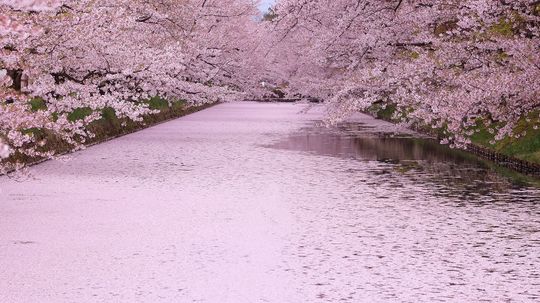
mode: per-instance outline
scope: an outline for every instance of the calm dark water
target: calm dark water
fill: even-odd
[[[305,152],[318,155],[385,164],[375,169],[371,168],[367,169],[375,176],[382,176],[387,179],[396,178],[407,178],[438,189],[441,196],[454,197],[466,200],[491,199],[515,200],[540,203],[540,180],[500,167],[493,163],[461,150],[453,149],[430,138],[408,134],[392,132],[380,132],[376,126],[360,123],[343,123],[333,127],[319,126],[305,129],[298,133],[289,136],[286,140],[273,144],[271,148]]]

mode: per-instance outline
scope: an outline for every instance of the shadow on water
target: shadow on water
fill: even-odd
[[[496,197],[501,193],[509,194],[524,201],[538,202],[540,198],[538,191],[540,184],[538,180],[498,166],[493,163],[461,150],[452,149],[431,138],[394,132],[382,132],[375,126],[364,124],[358,124],[344,123],[332,128],[322,127],[315,127],[303,130],[287,138],[268,147],[277,149],[307,152],[312,154],[350,159],[379,164],[367,166],[365,171],[376,177],[379,183],[398,183],[399,179],[405,179],[425,184],[435,190],[437,195],[457,198],[461,200],[473,201],[477,198]]]

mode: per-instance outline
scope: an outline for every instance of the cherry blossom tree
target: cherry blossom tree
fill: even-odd
[[[416,1],[398,0],[376,1],[348,0],[327,1],[281,0],[275,8],[275,16],[270,23],[270,33],[273,37],[272,58],[283,58],[269,65],[289,86],[289,93],[311,95],[326,100],[330,107],[330,117],[335,120],[355,111],[365,110],[374,104],[396,104],[410,121],[419,121],[438,127],[446,126],[450,140],[456,143],[467,143],[472,128],[480,121],[498,133],[498,139],[510,134],[518,118],[538,108],[540,87],[539,24],[539,1],[522,0],[510,1],[475,0]]]
[[[181,100],[196,104],[241,98],[243,84],[250,78],[246,72],[253,63],[247,57],[255,43],[250,38],[255,27],[256,3],[246,0],[191,0],[187,1],[169,0],[153,2],[139,0],[99,1],[4,1],[0,3],[3,26],[1,31],[2,55],[0,63],[2,85],[1,98],[10,101],[0,105],[0,137],[3,142],[1,157],[6,157],[15,152],[41,157],[51,157],[56,151],[38,152],[39,142],[25,129],[49,130],[76,148],[80,148],[91,134],[86,127],[101,116],[102,109],[112,108],[118,117],[139,120],[145,115],[153,112],[143,100],[156,96],[172,101]],[[92,111],[83,119],[72,121],[68,118],[69,113],[82,108]],[[43,99],[45,106],[36,111],[29,111],[28,101],[30,97]]]
[[[0,43],[2,58],[1,63],[3,67],[0,71],[0,98],[5,100],[18,96],[5,89],[13,84],[8,72],[5,68],[15,64],[6,54],[6,50],[17,44],[24,42],[30,35],[34,33],[32,26],[28,24],[30,17],[27,12],[32,11],[36,12],[52,10],[59,5],[57,1],[22,0],[17,1],[9,0],[2,0],[0,3]],[[20,126],[33,124],[33,119],[26,114],[25,109],[17,105],[0,107],[0,160],[9,157],[12,153],[12,148],[5,142],[6,138],[13,138],[18,136],[14,130]],[[4,170],[0,168],[0,173]]]
[[[118,117],[138,120],[153,112],[144,100],[157,95],[171,101],[186,100],[194,104],[259,96],[268,93],[261,83],[271,83],[291,95],[316,97],[328,103],[330,121],[337,121],[352,112],[369,109],[375,104],[381,107],[394,106],[405,120],[446,128],[449,142],[465,144],[477,124],[483,124],[500,138],[512,134],[516,121],[539,108],[540,77],[540,6],[537,0],[506,0],[382,0],[281,0],[262,21],[257,21],[256,0],[165,0],[161,1],[125,0],[0,0],[0,159],[16,153],[41,157],[53,157],[55,150],[40,151],[38,147],[47,142],[38,142],[29,130],[37,129],[52,132],[76,148],[83,146],[90,133],[87,126],[101,117],[103,109],[113,109]],[[69,120],[69,113],[84,108],[89,114],[75,121]],[[44,105],[31,111],[28,104],[30,98],[39,98]],[[538,117],[533,117],[531,122],[540,125]]]

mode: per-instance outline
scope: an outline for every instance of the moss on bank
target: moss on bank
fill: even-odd
[[[517,124],[514,131],[520,137],[507,137],[502,140],[498,141],[493,144],[494,135],[489,132],[486,127],[479,127],[477,132],[471,137],[473,143],[493,150],[502,154],[514,157],[523,160],[535,163],[540,164],[540,129],[535,129],[533,123],[527,122],[526,118],[522,118]]]

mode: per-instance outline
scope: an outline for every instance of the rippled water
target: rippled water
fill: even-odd
[[[392,131],[379,131],[377,126],[359,122],[342,124],[332,128],[312,126],[266,147],[338,158],[342,170],[328,175],[321,174],[321,178],[336,178],[347,184],[332,202],[309,206],[303,210],[315,212],[319,218],[305,223],[312,228],[300,239],[298,259],[304,264],[302,273],[311,277],[313,283],[320,288],[319,298],[334,302],[540,302],[540,193],[535,180],[497,167],[468,153],[448,148],[431,139]],[[350,286],[336,293],[335,281]],[[326,239],[313,244],[313,239],[318,237]]]
[[[268,302],[283,303],[328,302],[540,302],[540,192],[527,178],[501,170],[468,154],[449,149],[396,126],[360,115],[335,128],[317,127],[324,110],[317,106],[303,115],[304,105],[284,104],[231,103],[219,105],[208,110],[97,146],[74,155],[70,162],[49,161],[32,169],[32,178],[22,183],[0,176],[0,302],[194,302],[237,303]]]

